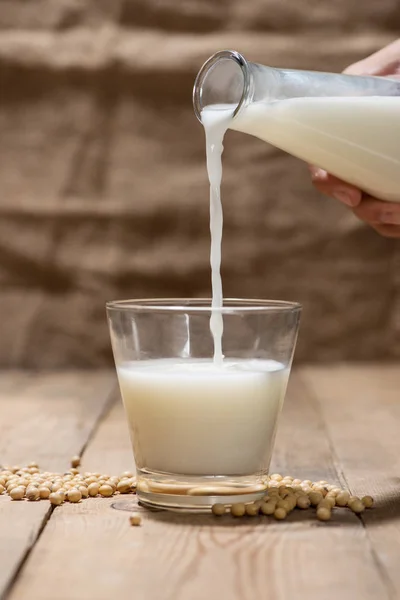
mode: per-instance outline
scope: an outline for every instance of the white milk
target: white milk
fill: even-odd
[[[268,468],[274,439],[277,420],[283,401],[289,372],[280,363],[273,361],[224,361],[223,367],[216,367],[212,360],[181,361],[177,363],[175,359],[160,360],[133,362],[117,368],[118,378],[131,432],[135,456],[138,468],[159,472],[189,475],[249,475]]]
[[[392,201],[400,201],[400,97],[333,97],[307,98],[303,97],[269,102],[257,102],[246,107],[227,125],[232,129],[253,135],[309,163],[320,167],[380,199]],[[208,112],[228,119],[232,112],[232,106],[228,105],[207,107],[202,113],[203,122],[207,122]]]
[[[223,229],[223,216],[220,191],[222,176],[222,163],[221,158],[223,150],[223,137],[230,123],[233,110],[229,108],[221,111],[216,110],[208,111],[203,120],[206,137],[206,147],[207,169],[210,186],[210,219],[211,249],[210,256],[212,287],[212,311],[210,321],[210,327],[214,344],[214,363],[221,365],[223,359],[222,348],[223,318],[220,310],[223,305],[223,299],[222,282],[220,273],[222,233]]]

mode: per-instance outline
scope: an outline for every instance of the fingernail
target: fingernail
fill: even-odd
[[[361,194],[358,194],[356,190],[355,192],[344,190],[339,189],[332,192],[333,197],[337,199],[338,201],[342,202],[348,206],[353,207],[357,206],[359,203],[361,198]]]
[[[382,222],[387,224],[400,225],[400,214],[396,212],[396,213],[389,211],[382,213],[381,220]]]
[[[328,172],[318,167],[312,166],[309,167],[309,168],[311,175],[313,181],[321,181],[325,180],[328,176]]]

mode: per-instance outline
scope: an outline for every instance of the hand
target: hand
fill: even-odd
[[[383,236],[391,238],[400,238],[400,203],[387,202],[365,195],[357,188],[329,174],[322,169],[311,166],[310,169],[312,180],[316,188],[321,192],[335,198],[350,207],[358,218],[372,226],[375,230]],[[400,78],[400,39],[367,58],[348,67],[344,72],[348,74],[357,75],[386,76]]]

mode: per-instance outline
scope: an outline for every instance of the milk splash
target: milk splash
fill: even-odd
[[[212,290],[212,299],[210,325],[214,346],[214,364],[221,365],[223,361],[222,347],[223,321],[222,311],[223,303],[223,294],[220,270],[221,262],[221,251],[223,224],[223,215],[221,197],[223,138],[232,120],[233,109],[226,109],[218,110],[212,109],[204,109],[201,114],[202,123],[205,129],[206,143],[207,172],[210,185],[210,223],[211,245],[210,257]]]

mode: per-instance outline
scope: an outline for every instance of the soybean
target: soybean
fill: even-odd
[[[226,512],[226,506],[220,503],[217,503],[212,506],[212,513],[217,516],[221,516],[225,514]]]

